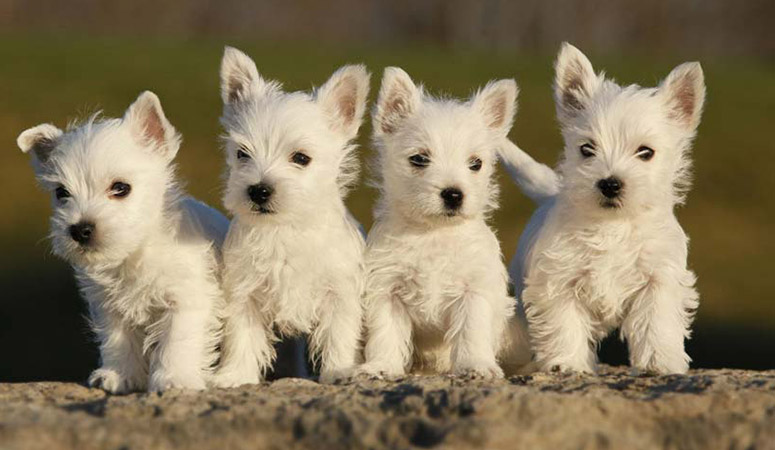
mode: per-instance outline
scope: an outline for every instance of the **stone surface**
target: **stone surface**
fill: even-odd
[[[449,377],[408,376],[394,381],[360,380],[348,384],[320,385],[310,380],[284,379],[268,384],[228,390],[113,396],[76,384],[55,382],[0,385],[0,449],[180,449],[395,448],[477,448],[500,449],[533,448],[565,449],[608,448],[713,448],[726,449],[775,448],[775,371],[694,370],[685,376],[629,376],[626,369],[604,368],[599,376],[558,373],[534,375],[490,382]]]

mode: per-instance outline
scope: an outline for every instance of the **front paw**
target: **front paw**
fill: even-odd
[[[541,371],[549,373],[571,373],[594,374],[596,373],[596,367],[583,364],[579,364],[559,362],[547,362],[540,365]]]
[[[113,394],[123,394],[144,389],[141,382],[130,378],[123,375],[116,370],[111,368],[104,367],[94,370],[91,374],[88,380],[89,387],[99,388]]]
[[[215,373],[212,378],[212,385],[218,388],[234,388],[245,385],[259,384],[262,381],[257,372],[252,372],[236,370],[222,369]]]
[[[174,373],[164,369],[156,369],[151,375],[149,383],[149,391],[154,392],[161,392],[174,389],[204,390],[206,386],[204,379],[200,373],[196,372],[188,374],[184,373]]]
[[[632,367],[631,371],[633,376],[650,375],[662,375],[685,374],[689,371],[688,355],[685,359],[659,363],[661,362],[652,361],[646,364],[637,364]]]
[[[354,370],[354,377],[361,377],[369,379],[387,379],[399,377],[405,375],[405,372],[402,367],[396,367],[390,364],[373,361],[362,364]]]
[[[504,377],[504,373],[501,367],[496,362],[476,361],[471,361],[473,362],[460,363],[453,368],[453,372],[455,375],[469,379],[482,379],[489,380],[502,378]]]
[[[351,368],[346,368],[342,369],[322,369],[319,378],[319,382],[323,384],[331,384],[346,383],[352,381],[355,371]]]

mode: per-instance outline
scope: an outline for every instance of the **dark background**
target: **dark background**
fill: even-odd
[[[775,35],[771,28],[775,2],[703,0],[655,1],[409,1],[343,0],[315,1],[85,1],[0,0],[0,244],[0,381],[83,380],[96,365],[96,351],[82,316],[85,312],[68,266],[51,255],[47,240],[48,196],[36,188],[29,160],[15,145],[16,136],[25,128],[47,121],[59,126],[101,108],[109,116],[120,116],[141,90],[152,89],[159,95],[169,118],[185,138],[177,161],[191,193],[219,208],[223,162],[218,142],[220,105],[218,70],[223,45],[236,45],[253,57],[264,76],[281,80],[289,90],[306,89],[322,83],[341,64],[364,61],[373,73],[372,100],[385,65],[400,65],[433,92],[465,97],[492,78],[515,78],[521,88],[519,112],[511,137],[538,159],[554,165],[561,147],[551,95],[552,63],[560,43],[566,39],[582,49],[595,65],[623,83],[655,84],[676,65],[689,59],[702,61],[708,89],[707,107],[695,146],[695,186],[679,216],[691,238],[690,265],[698,274],[701,303],[688,351],[698,367],[775,368],[775,308],[772,297],[775,280],[772,270],[775,172],[772,131],[775,106]],[[502,206],[491,221],[502,241],[504,257],[509,260],[533,206],[501,173]],[[362,183],[347,200],[355,216],[369,228],[375,191]],[[602,360],[613,363],[627,362],[623,346],[612,338],[603,345]],[[368,120],[360,132],[364,161],[370,153]]]

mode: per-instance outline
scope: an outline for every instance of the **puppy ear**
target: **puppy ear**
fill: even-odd
[[[250,98],[253,95],[263,95],[270,90],[279,89],[279,84],[265,81],[259,74],[256,66],[253,60],[244,53],[237,49],[232,47],[226,46],[223,54],[220,71],[222,99],[225,105],[230,104]]]
[[[407,73],[398,67],[389,67],[385,69],[376,106],[373,116],[374,128],[376,135],[387,134],[392,134],[403,120],[415,113],[420,103],[422,96],[422,91],[413,82]]]
[[[324,110],[330,118],[332,129],[345,135],[348,140],[356,136],[364,114],[369,87],[370,76],[364,65],[349,65],[341,68],[334,73],[326,83],[317,90],[315,95],[316,101]]]
[[[562,119],[571,118],[575,116],[581,111],[585,109],[586,102],[599,86],[600,82],[589,60],[582,52],[572,45],[566,42],[562,45],[555,64],[556,75],[554,89],[558,116]]]
[[[665,101],[669,117],[687,130],[694,131],[700,122],[706,91],[703,71],[699,62],[691,62],[682,64],[675,68],[661,84],[659,90]]]
[[[167,119],[157,96],[151,91],[142,92],[134,103],[128,108],[122,121],[130,127],[130,132],[140,144],[151,146],[154,151],[170,162],[177,153],[180,143],[180,138],[176,130]]]
[[[23,153],[32,153],[37,161],[43,165],[47,162],[51,153],[56,147],[64,131],[50,124],[42,124],[26,130],[19,135],[17,139],[17,144]]]
[[[473,97],[472,102],[474,108],[481,113],[488,128],[503,136],[507,135],[511,128],[516,111],[516,100],[519,92],[516,82],[511,79],[507,79],[488,83],[486,87],[479,92]]]

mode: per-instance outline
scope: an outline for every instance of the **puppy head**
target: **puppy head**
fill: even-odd
[[[580,210],[603,216],[631,215],[652,209],[669,208],[682,201],[689,186],[690,162],[688,152],[701,117],[705,95],[704,77],[699,63],[686,63],[676,67],[658,87],[621,86],[595,73],[589,60],[576,48],[566,43],[562,47],[556,63],[555,98],[558,116],[565,142],[564,158],[560,165],[564,180],[563,195]]]
[[[114,265],[124,260],[154,231],[164,213],[165,197],[173,180],[171,163],[179,147],[180,138],[166,118],[156,95],[145,91],[129,108],[123,118],[98,120],[96,115],[84,123],[63,131],[48,123],[25,130],[16,140],[22,151],[31,155],[36,176],[43,188],[50,192],[53,212],[50,222],[50,234],[55,254],[78,266],[99,265]]]
[[[364,112],[370,77],[363,65],[343,66],[321,87],[310,94],[301,92],[284,93],[278,83],[264,80],[259,74],[253,61],[243,53],[233,48],[226,48],[221,67],[222,94],[224,110],[221,122],[225,129],[224,139],[228,170],[224,204],[231,213],[246,220],[263,221],[309,221],[324,208],[340,205],[348,188],[357,177],[357,166],[351,141],[356,137]]]
[[[495,150],[500,139],[506,136],[511,127],[516,108],[517,86],[513,80],[503,80],[491,83],[464,102],[429,97],[400,68],[386,68],[378,100],[373,114],[374,140],[379,153],[378,158],[382,195],[379,213],[389,213],[410,221],[423,223],[452,222],[481,217],[496,206],[497,186],[492,180],[496,159]]]

